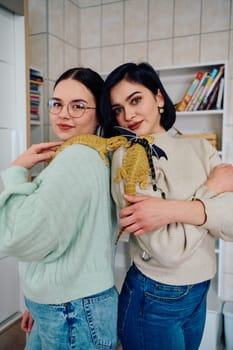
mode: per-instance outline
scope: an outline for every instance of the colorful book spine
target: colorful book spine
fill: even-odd
[[[193,111],[195,111],[199,109],[199,107],[204,99],[209,89],[215,78],[218,73],[218,69],[216,68],[214,68],[210,74],[209,78],[207,79],[206,83],[203,88],[193,108]]]
[[[212,93],[212,92],[215,88],[215,86],[219,83],[220,79],[224,74],[224,66],[220,66],[219,69],[219,71],[215,78],[203,100],[202,105],[201,103],[200,109],[204,110],[208,103],[209,97]]]
[[[215,109],[216,109],[216,105],[218,93],[219,88],[220,84],[220,79],[215,86],[211,94],[209,95],[207,104],[206,105],[204,109],[206,110]]]
[[[222,77],[220,81],[220,84],[218,94],[216,105],[216,109],[222,109],[223,99],[224,83],[224,77]]]
[[[204,73],[202,71],[198,71],[196,74],[195,78],[192,82],[189,88],[186,92],[182,99],[178,104],[176,107],[176,111],[180,112],[185,111],[186,108],[194,93]]]
[[[192,98],[186,108],[186,111],[192,111],[196,102],[200,95],[209,77],[209,72],[205,72]]]

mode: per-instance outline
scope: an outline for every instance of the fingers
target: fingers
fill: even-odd
[[[136,196],[124,195],[124,199],[129,202],[132,203],[137,203],[145,200],[148,198],[145,196]]]
[[[56,149],[64,142],[45,142],[47,143],[42,143],[33,145],[29,148],[36,153],[42,153],[48,150],[54,151],[58,150]]]
[[[37,162],[48,161],[54,156],[55,151],[47,151],[45,152],[34,155],[37,157]]]
[[[31,314],[29,317],[28,324],[28,332],[30,332],[33,326],[34,321],[32,317],[31,318]]]
[[[23,315],[21,323],[21,329],[25,332],[30,332],[32,328],[34,321],[29,312],[30,311],[25,311],[25,313]]]

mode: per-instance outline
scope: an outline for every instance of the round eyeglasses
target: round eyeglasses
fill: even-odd
[[[82,117],[86,110],[91,109],[96,109],[96,107],[89,107],[84,101],[80,100],[75,100],[71,101],[67,104],[65,104],[61,101],[60,100],[51,98],[51,99],[48,100],[48,105],[50,113],[55,114],[59,114],[63,110],[64,106],[67,106],[67,111],[69,116],[73,118],[78,118]]]

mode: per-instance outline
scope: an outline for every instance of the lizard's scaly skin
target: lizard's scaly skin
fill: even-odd
[[[132,143],[128,141],[126,137],[122,136],[116,136],[109,138],[105,138],[95,135],[87,134],[73,137],[66,141],[59,147],[55,153],[53,158],[67,147],[74,144],[82,144],[92,148],[96,149],[107,166],[109,166],[109,162],[107,157],[107,153],[113,151],[122,146],[126,148],[122,166],[118,170],[117,176],[113,181],[118,182],[124,179],[125,194],[132,195],[136,195],[136,184],[139,183],[140,188],[144,189],[148,187],[148,177],[150,169],[150,166],[145,148],[141,145],[137,143]],[[146,139],[151,145],[154,141],[154,137],[150,136],[144,136],[140,138]],[[125,229],[121,228],[117,237],[116,244],[124,230]]]
[[[148,177],[150,170],[150,166],[149,162],[145,148],[141,145],[137,143],[130,144],[130,142],[124,145],[127,149],[124,155],[122,166],[118,170],[117,175],[114,180],[116,182],[124,181],[125,194],[134,196],[136,194],[136,184],[139,183],[140,188],[144,189],[148,187]],[[151,145],[154,141],[154,137],[150,136],[143,136],[144,140],[145,138]],[[118,234],[116,244],[124,230],[124,228],[121,228]],[[131,205],[128,202],[127,205]]]
[[[122,136],[116,136],[109,138],[105,138],[98,136],[90,134],[87,134],[83,135],[75,136],[64,142],[57,150],[54,155],[54,157],[62,151],[67,147],[74,144],[82,144],[90,147],[96,149],[107,166],[109,166],[109,162],[107,156],[106,156],[108,152],[113,151],[120,147],[128,142],[126,138]]]

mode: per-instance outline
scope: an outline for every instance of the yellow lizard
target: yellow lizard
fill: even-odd
[[[123,146],[127,149],[124,156],[122,166],[118,170],[116,178],[113,180],[116,182],[120,182],[123,178],[125,189],[125,194],[132,195],[136,195],[136,184],[139,183],[140,188],[147,188],[148,184],[148,177],[150,170],[150,165],[147,154],[146,149],[139,143],[133,143],[127,140],[127,138],[123,136],[116,136],[109,138],[105,138],[89,134],[83,135],[75,136],[66,141],[59,147],[55,153],[53,158],[67,147],[74,144],[82,144],[92,148],[96,149],[107,166],[109,166],[109,162],[107,157],[107,153],[113,151],[122,146]],[[154,142],[154,137],[150,136],[143,136],[142,139],[146,139],[150,145]],[[125,229],[121,228],[117,237],[116,244],[124,230]]]
[[[139,183],[140,188],[144,189],[148,187],[148,176],[150,172],[150,165],[146,150],[141,144],[137,143],[132,143],[130,142],[124,145],[127,149],[124,155],[122,166],[118,169],[117,174],[114,180],[116,182],[120,182],[123,178],[124,184],[125,194],[134,196],[136,193],[136,184]],[[146,139],[150,145],[154,142],[154,137],[150,136],[143,136],[142,138]],[[122,234],[125,228],[121,228],[118,234],[116,241],[117,242]],[[128,202],[127,205],[131,205]]]
[[[107,166],[109,166],[109,162],[107,156],[106,156],[108,152],[113,151],[120,147],[128,142],[127,138],[123,136],[116,136],[109,138],[105,138],[98,136],[90,134],[87,134],[83,135],[75,136],[66,141],[59,147],[55,153],[53,158],[67,147],[74,144],[82,144],[90,147],[96,149]]]

